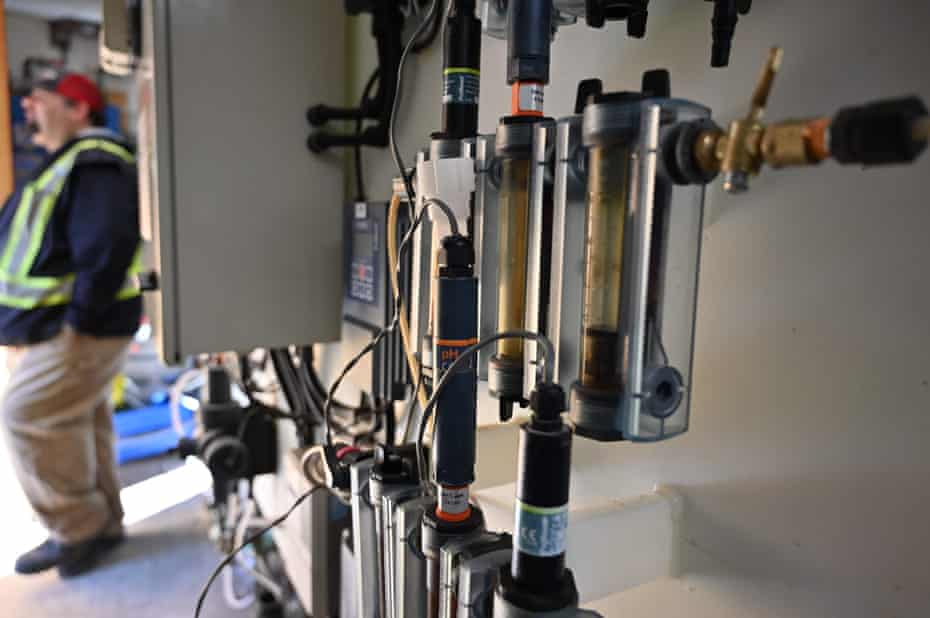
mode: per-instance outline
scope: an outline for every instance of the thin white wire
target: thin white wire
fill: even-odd
[[[224,578],[224,595],[228,604],[231,608],[239,610],[247,608],[255,601],[254,594],[248,594],[242,597],[236,597],[234,587],[234,572],[232,565],[237,564],[248,572],[261,586],[267,590],[278,600],[282,599],[284,595],[283,588],[264,574],[247,561],[244,553],[238,553],[234,562],[225,569]],[[250,527],[262,528],[270,524],[270,520],[255,517],[255,499],[248,499],[245,503],[239,522],[235,529],[233,547],[238,547],[244,542],[245,536]]]
[[[235,574],[232,568],[225,568],[223,576],[223,595],[227,605],[232,609],[237,611],[241,611],[246,609],[253,605],[256,599],[254,593],[248,593],[241,597],[236,596],[234,578]]]
[[[175,382],[170,391],[170,402],[169,406],[171,417],[172,426],[179,438],[187,437],[187,433],[181,416],[180,407],[180,401],[189,383],[195,379],[202,376],[201,369],[191,369],[181,374]]]
[[[264,518],[255,518],[255,510],[256,504],[253,498],[247,501],[242,518],[234,536],[235,540],[234,547],[237,547],[243,543],[246,535],[250,527],[260,528],[268,526],[272,521]],[[252,575],[261,585],[272,593],[279,600],[283,598],[283,592],[282,588],[252,565],[248,564],[243,553],[237,554],[237,562],[249,571]]]

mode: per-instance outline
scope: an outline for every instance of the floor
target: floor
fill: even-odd
[[[122,466],[120,473],[124,499],[130,519],[129,539],[97,569],[80,578],[64,581],[54,572],[28,577],[13,575],[10,566],[15,555],[42,539],[44,534],[32,518],[6,463],[6,453],[0,451],[0,494],[4,495],[3,523],[4,537],[0,545],[4,568],[0,573],[0,617],[61,618],[180,618],[192,616],[197,597],[204,582],[222,557],[207,539],[208,520],[202,496],[181,493],[186,500],[163,511],[168,492],[160,490],[165,484],[179,486],[184,479],[196,476],[197,471],[170,457]],[[227,608],[217,580],[209,595],[202,614],[203,618],[235,618],[255,615],[252,610],[236,611]],[[160,503],[139,499],[153,496]]]
[[[0,615],[14,617],[55,618],[179,618],[192,616],[196,599],[204,582],[221,557],[206,539],[206,523],[199,500],[194,499],[131,527],[129,539],[98,569],[80,578],[62,581],[54,572],[26,578],[13,575],[0,579]],[[209,596],[202,617],[207,618],[254,616],[249,610],[236,612],[227,608],[217,583]]]

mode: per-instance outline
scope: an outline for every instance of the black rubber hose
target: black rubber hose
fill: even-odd
[[[915,96],[875,102],[869,104],[841,109],[834,117],[830,127],[830,151],[835,160],[842,164],[859,164],[867,166],[908,163],[914,161],[926,149],[927,141],[914,138],[913,129],[915,123],[927,117],[928,111],[922,100]]]
[[[356,136],[359,140],[354,147],[355,171],[356,181],[356,200],[362,202],[367,201],[367,197],[362,170],[362,147],[360,139],[362,134],[363,122],[362,113],[356,120]],[[362,92],[359,105],[360,109],[365,106],[372,89],[379,78],[380,74],[380,68],[376,68],[372,73]]]
[[[270,356],[276,374],[298,430],[298,434],[305,445],[311,444],[313,440],[312,429],[308,420],[309,413],[303,400],[298,391],[296,383],[296,375],[291,373],[292,367],[285,360],[281,353],[287,354],[286,350],[270,350]]]

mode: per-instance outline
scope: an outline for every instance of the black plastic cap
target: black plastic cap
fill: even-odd
[[[212,404],[222,404],[232,402],[231,383],[230,376],[224,367],[220,366],[212,366],[207,369],[207,380],[205,398],[205,403]]]
[[[567,402],[565,392],[558,384],[542,382],[538,384],[530,396],[530,406],[534,413],[534,416],[541,421],[547,422],[560,421],[561,413],[567,410]]]
[[[928,111],[923,101],[915,96],[882,101],[843,109],[833,119],[830,129],[830,151],[835,160],[843,164],[882,165],[912,162],[926,149],[926,141],[914,139],[912,131],[915,122],[928,115]]]
[[[601,29],[607,21],[627,21],[627,34],[634,38],[641,38],[645,37],[648,18],[648,10],[649,0],[585,0],[585,18],[588,26]]]
[[[550,0],[510,0],[508,7],[507,70],[507,83],[512,84],[516,82],[536,82],[548,84],[550,75],[550,45],[552,34],[552,4]]]
[[[391,483],[413,482],[418,476],[418,470],[416,456],[416,446],[412,444],[398,446],[379,444],[375,447],[374,454],[375,464],[372,470],[372,477],[382,482]]]
[[[438,263],[441,268],[456,269],[470,269],[475,264],[475,252],[472,244],[466,237],[459,234],[452,234],[441,239],[441,246],[438,256]]]
[[[589,27],[598,28],[602,28],[605,23],[605,17],[600,0],[586,0],[585,13],[586,22]]]
[[[603,93],[603,82],[599,79],[593,78],[580,81],[576,93],[576,100],[574,108],[574,113],[579,114],[583,113],[585,106],[595,97]]]
[[[670,98],[671,94],[670,73],[667,69],[655,69],[644,72],[642,79],[642,94],[647,97],[664,98]]]

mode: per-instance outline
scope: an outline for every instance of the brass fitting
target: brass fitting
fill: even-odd
[[[749,113],[745,118],[731,122],[726,133],[719,131],[704,131],[698,138],[694,146],[694,156],[700,168],[707,173],[723,172],[724,190],[730,193],[739,193],[747,191],[750,177],[758,174],[763,164],[776,168],[795,166],[813,165],[829,157],[827,135],[830,119],[826,118],[791,120],[767,126],[761,123],[775,77],[781,65],[783,54],[782,50],[776,47],[771,50],[761,74],[753,96]]]
[[[770,52],[762,71],[752,98],[750,110],[745,118],[730,123],[725,144],[718,146],[718,150],[724,150],[719,169],[723,174],[724,190],[731,193],[740,193],[748,190],[749,177],[758,173],[762,163],[762,145],[764,130],[761,122],[774,81],[782,62],[783,52],[782,48],[774,47]]]
[[[826,135],[829,119],[804,120],[786,121],[768,127],[764,130],[761,147],[761,155],[766,164],[774,168],[813,165],[825,159],[829,154],[826,149]]]
[[[766,126],[761,123],[771,89],[782,60],[782,49],[773,47],[764,66],[747,117],[730,123],[726,133],[716,128],[698,134],[691,147],[694,159],[700,169],[709,177],[722,171],[725,191],[740,194],[748,189],[750,177],[757,174],[764,163],[773,168],[815,165],[831,157],[843,164],[855,163],[873,165],[911,162],[923,152],[930,137],[930,116],[924,103],[916,97],[886,100],[840,110],[835,116],[785,121]]]
[[[694,158],[702,172],[711,175],[719,173],[721,167],[721,163],[726,147],[727,138],[726,134],[718,130],[708,130],[700,133],[693,148]]]

